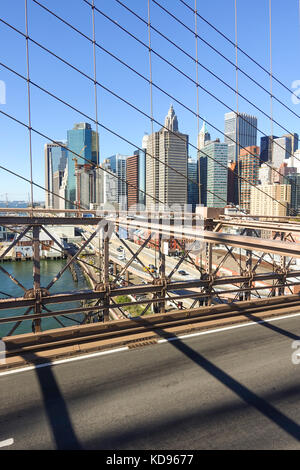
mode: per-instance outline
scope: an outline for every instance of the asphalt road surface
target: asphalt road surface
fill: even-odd
[[[152,449],[300,449],[300,364],[292,363],[292,343],[300,338],[300,316],[286,319],[225,330],[160,344],[96,357],[33,370],[0,376],[0,447],[4,449]]]

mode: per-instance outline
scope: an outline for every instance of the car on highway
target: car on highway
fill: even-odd
[[[179,270],[178,273],[179,274],[183,276],[185,276],[189,274],[187,272],[183,270]]]
[[[125,249],[121,246],[120,245],[117,249],[118,252],[123,252],[124,250]]]
[[[149,268],[153,271],[150,272],[156,272],[157,270],[157,269],[153,264],[149,264]]]
[[[148,265],[150,266],[146,266],[142,269],[147,272],[154,273],[156,272],[156,269],[154,265]]]

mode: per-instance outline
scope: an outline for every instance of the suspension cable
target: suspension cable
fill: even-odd
[[[65,20],[41,4],[36,0],[32,0],[52,15],[77,32],[90,41],[93,40],[87,36]],[[113,54],[105,49],[97,43],[96,44],[98,47],[126,67],[145,80],[149,82],[149,80],[145,76],[138,72]],[[195,84],[197,83],[189,76],[183,72],[170,62],[159,54],[152,48],[151,51],[188,79]],[[235,113],[236,111],[213,94],[199,84],[198,85],[200,88],[228,109]],[[50,51],[39,43],[30,38],[34,43],[59,59],[68,65],[89,78],[87,75],[80,71],[60,57]],[[187,109],[195,114],[194,112],[180,101],[171,95],[153,82],[152,85],[162,92]],[[148,45],[147,45],[137,38],[131,33],[109,17],[107,18],[148,49]],[[263,135],[267,137],[265,133],[256,126],[248,121],[242,114],[240,118]],[[265,115],[270,119],[270,116],[259,108],[252,102],[248,100],[239,93],[240,96]],[[209,125],[224,135],[224,132],[219,129],[211,123],[207,121]],[[283,129],[290,134],[292,133],[276,121],[275,122]],[[287,150],[277,142],[273,142],[278,146],[284,150]],[[97,8],[94,9],[106,17],[106,15]],[[92,5],[86,0],[82,0],[90,6]],[[0,19],[2,21],[10,27],[12,26]],[[268,164],[264,160],[260,159],[263,163]],[[288,154],[292,156],[291,152],[287,151]],[[236,90],[232,89],[236,94]],[[231,141],[231,138],[227,136]],[[256,158],[258,157],[253,154]],[[20,32],[13,27],[18,32]],[[120,4],[119,0],[117,0]]]
[[[206,23],[226,40],[234,46],[234,42],[226,35],[222,32],[205,18],[198,13],[197,12],[198,17]],[[240,47],[238,45],[238,50],[249,59],[262,70],[267,74],[270,75],[270,71],[269,71],[244,50]],[[281,81],[273,75],[273,79],[275,80],[284,88],[291,94],[293,94],[296,96],[294,92]],[[178,0],[185,6],[192,11],[192,8],[183,0]]]
[[[31,81],[31,84],[38,87],[42,91],[43,91],[64,104],[74,110],[78,112],[92,121],[95,122],[93,118],[87,115],[73,106],[59,98],[55,95],[48,91]],[[99,122],[98,123],[99,126],[128,143],[137,149],[142,150],[142,149],[117,133],[113,131]],[[179,171],[163,161],[164,165],[184,178],[188,181],[190,181],[198,185],[198,183],[188,177]],[[287,207],[278,201],[270,195],[254,185],[245,178],[238,176],[243,180],[244,180],[261,192],[269,197],[273,200],[285,207]],[[228,167],[212,157],[202,150],[201,151],[202,154],[210,159],[224,168],[228,171]],[[0,110],[0,113],[19,123],[28,128],[28,125],[8,114]],[[101,167],[103,171],[113,175],[119,179],[132,186],[137,187],[120,177],[109,171],[105,168]],[[52,139],[46,135],[37,130],[32,128],[33,131],[45,138],[57,144],[58,142]],[[92,166],[96,166],[94,162],[73,151],[71,152],[77,156],[91,164]],[[162,127],[178,137],[179,139],[184,140],[181,136],[168,129],[164,125]],[[216,194],[207,188],[207,190],[214,195],[227,204],[227,201]],[[151,195],[151,198],[164,205],[164,203],[154,196]],[[149,115],[140,110],[138,111],[143,114],[149,118]],[[156,157],[147,153],[151,158],[154,158],[159,161],[160,160]],[[24,79],[22,75],[14,71],[17,75]],[[163,125],[158,121],[154,119],[154,121],[160,125]],[[189,144],[194,148],[197,149],[193,144]],[[66,149],[71,151],[67,146]],[[146,192],[142,191],[143,193],[147,194]],[[6,67],[11,70],[13,69]]]
[[[51,51],[36,41],[32,38],[29,38],[33,43],[58,59],[91,80],[92,78]],[[109,51],[104,48],[96,42],[97,47],[98,47],[113,58],[139,76],[149,83],[149,79],[140,73]],[[50,10],[42,5],[36,0],[32,0],[52,15],[91,42],[93,40],[83,33]],[[152,81],[153,86],[166,95],[194,114],[197,114],[179,100],[172,96],[166,91]],[[196,84],[195,80],[183,72],[170,62],[152,49],[155,54],[188,79],[193,83]],[[227,108],[236,114],[235,110],[199,84],[198,85],[201,89]],[[107,18],[143,45],[148,49],[148,46],[137,38],[131,33],[109,18]],[[241,115],[240,118],[263,135],[268,136],[256,126],[248,121],[245,117]],[[8,23],[1,19],[0,20],[5,24],[13,29],[23,36],[24,34]],[[259,110],[269,118],[271,117],[250,101],[243,97],[245,99],[253,106]],[[211,123],[207,121],[208,124],[216,130],[224,135],[226,134]],[[275,122],[283,129],[290,133],[289,131],[276,121]],[[285,150],[287,150],[277,142],[273,142],[278,146]],[[86,4],[91,5],[87,0],[83,0]],[[100,10],[95,7],[95,10],[102,13]],[[288,154],[292,155],[292,152],[287,151]],[[232,89],[236,94],[236,89]],[[260,159],[263,163],[267,163],[261,159]],[[99,86],[105,87],[98,83]],[[226,137],[233,141],[230,137]]]
[[[143,114],[149,117],[149,116],[131,104],[122,98],[115,94],[110,91],[112,90],[107,89],[97,82],[97,83],[105,89],[124,101],[125,102],[129,105],[133,107]],[[66,63],[76,70],[78,71],[88,78],[91,79],[88,75],[80,71],[70,64],[65,61],[65,60],[60,58],[53,53],[42,46],[43,48],[54,55],[65,63]],[[227,167],[226,167],[216,160],[215,160],[217,164],[218,164],[222,166],[227,169]],[[211,158],[213,157],[206,155],[213,160],[215,159]],[[180,174],[185,177],[186,176],[177,171]],[[197,149],[196,147],[191,144],[190,145]],[[192,179],[191,181],[196,184],[197,184]],[[259,190],[263,192],[260,188],[256,188]],[[53,97],[57,98],[57,97],[51,94]],[[219,197],[221,196],[216,196],[220,199],[223,199]],[[156,122],[161,125],[158,121],[154,121]],[[175,169],[171,167],[174,171],[176,171]],[[13,29],[14,29],[16,30],[17,29],[13,27]],[[24,77],[19,74],[19,76]],[[71,107],[74,109],[77,109],[73,107]],[[89,117],[89,119],[94,120]],[[205,152],[201,152],[204,154],[205,154]],[[254,185],[252,184],[252,186],[256,186]],[[41,87],[38,88],[42,89]],[[81,111],[76,110],[79,112]],[[230,140],[234,141],[233,139]],[[242,177],[239,178],[243,179]],[[207,190],[210,192],[212,191]],[[270,195],[267,196],[271,197]],[[255,157],[257,157],[256,154]],[[152,199],[154,199],[153,196]],[[7,24],[6,21],[5,23]],[[35,85],[37,86],[36,83]],[[83,0],[85,1],[87,0]],[[23,34],[22,32],[21,34]],[[32,81],[31,83],[33,83]],[[44,89],[43,91],[45,91]],[[61,99],[60,101],[62,101]],[[183,106],[185,106],[184,104]],[[83,114],[82,112],[81,114]],[[214,125],[213,127],[215,127]],[[222,132],[221,130],[220,132]],[[168,166],[167,164],[166,166]],[[249,184],[251,184],[250,182]],[[266,192],[265,194],[267,194]],[[223,201],[225,201],[224,199]]]
[[[159,3],[155,0],[152,1],[170,16],[174,19],[186,29],[192,33],[194,33],[192,29],[190,28],[183,22],[177,17]],[[209,42],[202,38],[203,37],[198,36],[201,41],[203,42],[215,52],[223,58],[235,68],[235,63],[231,61],[228,57],[223,54],[217,49],[212,46]],[[269,91],[265,88],[245,71],[239,67],[239,71],[268,94],[269,96]],[[300,116],[291,109],[280,100],[274,96],[275,99],[283,106],[288,109],[291,113],[295,114],[299,119]],[[291,90],[283,85],[291,94],[295,94]],[[235,46],[234,42],[231,43]],[[86,2],[88,0],[82,0]],[[37,0],[32,0],[35,2]],[[270,73],[267,71],[268,75]]]

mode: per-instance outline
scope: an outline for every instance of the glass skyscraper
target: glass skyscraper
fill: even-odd
[[[87,123],[79,123],[75,125],[73,129],[67,132],[67,145],[69,150],[67,155],[68,167],[68,178],[66,192],[66,196],[69,201],[76,202],[76,186],[75,163],[76,158],[78,165],[88,164],[90,162],[91,165],[99,163],[99,137],[96,132],[92,130],[91,125]],[[74,208],[73,203],[66,203],[66,208]]]
[[[210,143],[205,146],[205,154],[200,151],[200,172],[201,194],[201,203],[208,207],[222,208],[226,206],[227,202],[227,194],[228,172],[227,168],[228,154],[228,145],[225,143],[221,143],[217,140]]]
[[[127,194],[126,171],[126,164],[127,156],[125,155],[117,154],[110,157],[105,160],[104,165],[109,165],[110,170],[118,176],[117,185],[117,196],[118,202],[123,210],[126,210],[127,206]]]
[[[259,163],[266,162],[271,162],[272,160],[272,156],[273,140],[279,138],[276,136],[262,136],[260,140],[261,144],[260,145],[260,158],[261,162]]]
[[[228,160],[231,161],[236,162],[241,148],[252,146],[256,146],[257,138],[257,119],[255,116],[249,115],[245,113],[241,113],[237,116],[236,112],[225,113],[225,141],[228,145]]]
[[[45,144],[45,187],[47,191],[45,197],[46,208],[56,208],[57,198],[53,193],[58,194],[59,189],[67,163],[67,151],[65,147],[66,144],[63,142],[58,142],[57,144],[53,143],[49,143]]]
[[[192,205],[192,211],[194,212],[196,207],[199,203],[199,197],[198,176],[198,165],[197,161],[193,160],[192,158],[188,158],[188,178],[187,201],[188,205]],[[194,181],[195,183],[191,182]]]

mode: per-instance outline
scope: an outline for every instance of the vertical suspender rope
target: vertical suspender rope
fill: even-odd
[[[97,85],[96,52],[96,43],[95,20],[95,0],[92,0],[92,18],[93,40],[93,57],[94,79],[94,94],[95,104],[96,138],[96,155],[97,161],[96,172],[94,182],[94,201],[97,202],[97,189],[98,177],[100,158],[99,139],[98,128],[98,102]],[[98,245],[99,257],[98,261],[99,265],[99,283],[101,283],[103,278],[102,271],[101,267],[102,267],[101,251],[102,247],[101,248],[100,230],[98,233]]]
[[[33,209],[33,173],[32,150],[32,140],[31,117],[31,105],[30,82],[30,76],[29,53],[29,39],[28,16],[28,9],[27,0],[25,0],[25,17],[26,39],[26,54],[27,76],[27,83],[28,105],[28,121],[29,143],[29,152],[30,174],[30,198],[31,206]]]
[[[240,160],[239,156],[240,150],[240,132],[239,125],[240,127],[239,110],[239,99],[238,76],[238,37],[237,14],[237,0],[235,0],[235,49],[236,71],[236,143],[236,164],[238,176],[238,205],[241,206],[241,190],[240,177],[239,179],[240,173]]]
[[[269,0],[269,30],[270,52],[270,117],[271,139],[271,159],[273,163],[273,109],[273,82],[272,51],[272,0]]]
[[[197,154],[198,176],[198,180],[199,185],[198,190],[198,199],[200,205],[201,203],[201,194],[200,173],[200,167],[199,140],[200,127],[199,120],[199,76],[198,61],[198,41],[197,8],[197,0],[195,0],[195,47],[196,69],[196,89],[197,111]]]
[[[151,0],[148,0],[148,40],[149,62],[149,79],[150,101],[150,105],[151,127],[152,154],[152,155],[156,155],[156,145],[154,133],[153,112],[153,96],[152,73],[152,60],[151,37],[151,13],[150,4]],[[157,192],[156,169],[157,161],[153,159],[152,162],[152,166],[153,172],[152,170],[153,189],[155,198],[157,198]],[[156,243],[157,241],[155,236],[154,241],[155,267],[157,268],[157,262]],[[162,202],[165,202],[164,198]],[[159,166],[158,171],[159,173]],[[158,187],[159,189],[159,184]]]
[[[94,87],[95,105],[96,137],[96,141],[97,163],[97,167],[99,166],[100,160],[100,156],[98,129],[98,110],[97,81],[96,60],[96,47],[95,26],[95,6],[94,4],[95,0],[93,0],[92,9],[93,34],[93,55],[94,77]]]

